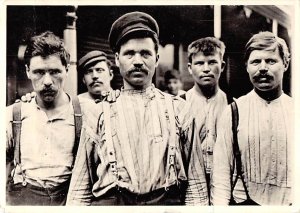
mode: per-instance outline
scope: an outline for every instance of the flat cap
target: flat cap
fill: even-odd
[[[96,50],[94,51],[89,52],[81,58],[80,59],[78,62],[78,71],[80,72],[84,70],[89,65],[94,62],[106,61],[107,59],[107,54],[101,51]]]
[[[112,25],[109,35],[108,39],[110,44],[111,49],[115,52],[122,38],[123,38],[134,32],[145,32],[153,34],[151,35],[156,35],[156,39],[158,37],[159,33],[159,29],[158,25],[156,21],[153,17],[146,13],[135,11],[137,12],[133,12],[127,13],[117,19]]]

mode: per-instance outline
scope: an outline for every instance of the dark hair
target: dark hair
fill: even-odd
[[[260,50],[275,51],[277,47],[278,48],[280,57],[281,57],[284,63],[288,63],[290,60],[290,55],[289,50],[285,41],[274,34],[270,32],[266,31],[253,35],[247,43],[245,47],[245,53],[244,57],[245,61],[246,64],[252,51],[256,50]]]
[[[170,79],[176,79],[181,80],[180,73],[178,70],[174,69],[170,70],[167,70],[164,74],[164,79],[166,84]]]
[[[61,39],[52,32],[48,31],[42,33],[31,38],[27,46],[24,56],[25,63],[28,67],[30,64],[30,59],[35,56],[40,56],[44,58],[49,56],[52,55],[57,55],[60,57],[62,64],[66,67],[69,63],[70,59],[70,55],[65,48],[63,40]]]
[[[203,54],[207,56],[210,55],[211,55],[219,51],[221,59],[222,60],[224,55],[226,46],[225,45],[223,42],[218,39],[214,37],[205,37],[192,42],[188,47],[188,60],[191,64],[193,55],[198,53],[199,52],[203,52]]]
[[[154,44],[154,46],[156,53],[158,53],[158,49],[159,43],[158,39],[157,34],[146,31],[136,31],[124,36],[116,45],[115,52],[119,52],[120,51],[120,47],[129,40],[131,39],[146,38],[151,38],[153,40]]]

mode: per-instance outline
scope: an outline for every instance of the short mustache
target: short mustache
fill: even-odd
[[[99,81],[93,81],[93,82],[88,85],[90,86],[94,86],[97,82],[99,84],[103,84],[103,82]]]
[[[130,74],[134,72],[142,72],[146,74],[148,74],[149,73],[147,69],[141,68],[133,68],[129,70],[128,73]]]

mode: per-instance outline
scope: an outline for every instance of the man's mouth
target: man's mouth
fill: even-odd
[[[200,76],[201,79],[205,78],[203,79],[208,78],[214,78],[214,76],[212,75],[204,75]]]
[[[92,87],[97,87],[102,85],[103,83],[99,81],[95,81],[97,82],[93,82],[89,85]]]

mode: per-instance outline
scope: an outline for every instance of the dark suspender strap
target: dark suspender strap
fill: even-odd
[[[243,175],[241,159],[241,155],[238,143],[237,130],[239,120],[239,116],[237,104],[234,100],[231,104],[232,118],[232,123],[233,141],[233,152],[235,159],[236,163],[237,177],[235,182],[233,185],[233,189],[235,185],[238,178],[238,176],[240,176],[244,187],[247,198],[247,199],[251,199],[250,198]]]
[[[14,159],[17,166],[18,163],[19,165],[21,161],[20,154],[20,139],[22,122],[21,119],[21,102],[20,102],[13,104],[13,117],[12,128],[13,132],[14,148]]]
[[[78,97],[76,96],[77,97],[72,97],[72,103],[74,111],[74,115],[75,129],[75,141],[73,149],[73,157],[74,155],[73,166],[76,158],[76,157],[79,144],[81,132],[82,124],[82,116],[81,109]]]
[[[195,119],[193,119],[192,124],[192,132],[190,144],[186,158],[186,161],[184,165],[185,167],[185,171],[188,176],[190,162],[192,153],[194,140],[195,132]]]
[[[233,103],[234,99],[233,100],[233,96],[232,96],[228,93],[226,93],[227,104],[228,103],[229,104]]]

